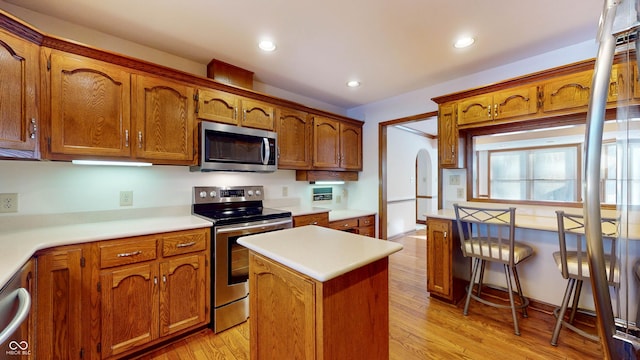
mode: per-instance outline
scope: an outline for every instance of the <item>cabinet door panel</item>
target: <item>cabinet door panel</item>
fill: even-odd
[[[130,118],[130,74],[121,68],[105,63],[77,56],[51,51],[51,152],[60,154],[85,155],[130,156],[129,138]]]
[[[50,251],[38,256],[37,265],[37,295],[36,299],[37,343],[35,359],[58,359],[63,360],[77,358],[80,353],[82,346],[83,326],[88,324],[83,320],[81,308],[83,299],[81,258],[83,253],[82,248],[71,248]]]
[[[274,128],[274,118],[275,108],[270,104],[258,101],[247,99],[241,99],[242,113],[241,126],[262,129],[272,131]]]
[[[459,125],[462,125],[479,122],[488,121],[493,119],[492,109],[493,105],[493,99],[491,94],[486,94],[469,98],[462,100],[458,105],[458,115],[457,120]]]
[[[256,355],[256,359],[275,359],[282,358],[282,354],[288,354],[287,358],[296,359],[316,359],[315,349],[316,303],[316,287],[313,281],[297,275],[280,265],[252,253],[250,257],[250,277],[249,281],[251,297],[250,318],[261,320],[251,324],[251,353]]]
[[[451,272],[452,267],[451,260],[452,256],[451,239],[451,228],[449,220],[427,220],[427,262],[428,266],[427,275],[427,291],[446,298],[451,298],[451,289],[452,277]]]
[[[494,107],[493,111],[494,119],[501,119],[527,115],[534,114],[538,111],[537,86],[529,86],[509,90],[505,90],[495,93],[493,97]]]
[[[159,317],[158,290],[158,263],[146,263],[148,264],[126,266],[109,271],[102,271],[101,276],[102,298],[102,352],[104,357],[118,354],[149,342],[158,338],[158,321]]]
[[[314,148],[313,155],[313,166],[316,168],[324,168],[339,169],[339,154],[340,150],[339,137],[339,122],[335,120],[316,116],[313,120],[313,144]]]
[[[586,110],[588,103],[591,89],[592,71],[585,71],[578,73],[556,78],[543,84],[543,111],[548,112],[570,109],[583,108]]]
[[[0,113],[0,148],[6,148],[14,150],[25,150],[34,151],[36,146],[37,110],[36,97],[38,66],[38,46],[23,40],[14,37],[3,31],[0,31],[0,102],[2,109]]]
[[[133,105],[135,111],[136,135],[136,153],[139,158],[166,160],[173,163],[179,163],[190,164],[194,157],[194,146],[193,141],[194,127],[193,88],[181,84],[170,82],[166,80],[138,75],[134,77],[134,85],[135,97]]]
[[[206,294],[207,288],[205,283],[206,277],[205,254],[200,254],[173,258],[160,264],[161,281],[160,312],[160,336],[164,336],[195,325],[206,323]]]
[[[342,123],[340,126],[340,164],[343,169],[354,170],[362,170],[362,129],[358,126]]]
[[[300,170],[309,169],[311,164],[311,149],[310,140],[312,127],[311,126],[311,120],[306,112],[283,108],[277,110],[276,131],[278,135],[278,168],[285,169],[298,169]]]
[[[237,118],[239,103],[239,98],[235,95],[216,90],[198,90],[198,106],[197,108],[198,118],[208,120],[235,125],[239,124]]]
[[[440,166],[444,168],[454,168],[458,166],[458,132],[456,120],[456,109],[455,104],[440,105],[438,119],[438,154]]]

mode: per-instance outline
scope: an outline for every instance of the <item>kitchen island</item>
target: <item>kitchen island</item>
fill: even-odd
[[[249,262],[251,349],[251,359],[277,359],[281,358],[318,359],[383,359],[389,357],[389,345],[388,256],[402,249],[400,244],[316,226],[304,226],[296,228],[242,237],[237,242],[250,249]]]

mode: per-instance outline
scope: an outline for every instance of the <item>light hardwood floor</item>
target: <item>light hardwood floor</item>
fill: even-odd
[[[451,305],[429,298],[426,288],[426,244],[424,231],[393,240],[404,245],[404,250],[390,256],[390,360],[455,359],[602,359],[602,352],[599,344],[587,340],[570,331],[562,330],[557,348],[549,344],[554,320],[553,315],[531,310],[528,318],[520,320],[521,337],[513,334],[511,315],[508,310],[492,308],[473,301],[467,317],[462,314],[462,303],[457,306]],[[208,329],[140,358],[145,360],[204,359],[249,359],[249,327],[247,322],[216,335]]]

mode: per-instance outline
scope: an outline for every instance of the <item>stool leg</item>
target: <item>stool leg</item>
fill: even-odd
[[[468,315],[468,310],[473,289],[475,280],[478,270],[480,262],[480,258],[474,258],[474,262],[472,274],[468,288],[467,295],[463,312],[464,316]]]
[[[477,296],[480,297],[481,295],[482,286],[483,282],[486,264],[486,260],[481,260],[481,264],[480,273],[477,290]]]
[[[573,298],[572,309],[569,320],[569,323],[573,324],[575,316],[575,315],[577,311],[579,300],[581,293],[581,289],[583,284],[583,280],[577,280]]]
[[[508,289],[509,297],[514,325],[515,334],[519,336],[520,334],[516,310],[513,293],[511,278],[511,268],[507,265],[505,263],[504,268],[506,279]]]
[[[512,273],[513,273],[517,291],[520,298],[522,304],[525,304],[525,298],[522,291],[521,285],[517,271],[515,264],[512,268]],[[526,307],[522,307],[522,313],[523,317],[527,318],[528,316]]]
[[[558,339],[562,324],[563,319],[568,306],[568,305],[575,282],[575,279],[571,278],[568,281],[567,285],[561,306],[558,315],[554,329],[551,341],[551,345],[557,346]]]

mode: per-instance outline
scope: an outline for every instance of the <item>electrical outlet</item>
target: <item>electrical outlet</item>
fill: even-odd
[[[120,206],[132,206],[133,204],[133,191],[120,191]]]
[[[18,212],[18,193],[2,193],[0,196],[0,213],[14,213]]]
[[[465,194],[464,193],[464,188],[457,188],[457,198],[460,199],[464,198]]]
[[[336,203],[339,204],[340,204],[342,199],[341,195],[337,195],[336,198]]]
[[[283,186],[282,189],[282,195],[283,197],[287,197],[288,195],[288,188],[287,186]]]

